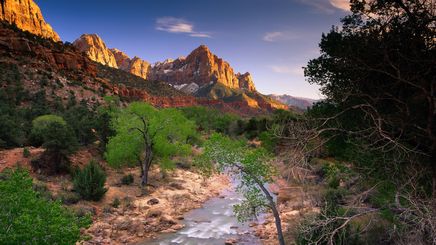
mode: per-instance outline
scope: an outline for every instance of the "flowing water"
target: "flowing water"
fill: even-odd
[[[185,228],[173,233],[160,235],[157,239],[150,241],[144,241],[139,245],[171,245],[175,244],[192,245],[223,245],[227,239],[236,239],[239,244],[256,245],[261,244],[259,239],[253,234],[253,230],[249,227],[248,223],[239,223],[233,213],[233,205],[242,201],[242,196],[233,190],[227,190],[222,193],[220,197],[213,198],[204,203],[202,208],[192,210],[184,216],[184,220]]]

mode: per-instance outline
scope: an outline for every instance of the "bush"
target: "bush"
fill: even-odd
[[[23,157],[25,158],[29,158],[31,154],[28,148],[24,148],[23,151]]]
[[[85,166],[83,170],[79,170],[76,175],[74,179],[74,188],[79,194],[82,198],[86,200],[99,201],[103,197],[107,190],[104,186],[106,179],[106,174],[101,168],[95,161],[91,161],[87,166]]]
[[[90,217],[79,218],[67,210],[63,208],[59,202],[49,201],[39,196],[32,188],[32,179],[27,172],[20,170],[17,170],[6,173],[4,180],[0,180],[0,244],[75,244],[80,238],[80,228],[90,224]]]
[[[121,179],[121,184],[126,185],[131,185],[134,181],[134,176],[131,174],[127,174],[129,175],[124,175]]]
[[[80,195],[76,194],[78,193],[64,191],[62,192],[61,192],[57,195],[57,199],[63,203],[63,204],[68,205],[75,204],[79,202],[80,200]]]
[[[44,168],[51,172],[57,173],[69,170],[69,164],[68,155],[72,153],[76,149],[77,141],[72,130],[67,124],[62,117],[51,115],[45,115],[36,118],[32,123],[31,137],[34,143],[41,144],[46,150],[38,161],[35,161],[34,167],[40,168]]]
[[[116,197],[111,204],[112,207],[114,208],[118,208],[120,206],[121,202],[119,198],[117,197]]]

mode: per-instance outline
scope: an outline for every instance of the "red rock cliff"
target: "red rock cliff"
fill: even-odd
[[[49,24],[45,22],[40,9],[33,0],[0,0],[0,20],[3,20],[11,24],[15,24],[19,28],[23,30],[28,31],[34,34],[57,41],[60,41],[60,38],[56,32],[52,28]]]

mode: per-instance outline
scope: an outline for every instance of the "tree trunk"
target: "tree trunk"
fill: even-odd
[[[153,158],[152,146],[151,145],[147,145],[145,151],[145,155],[144,160],[141,167],[142,176],[141,177],[141,187],[145,193],[146,191],[146,187],[148,183],[148,174]]]
[[[265,195],[269,203],[270,208],[271,208],[275,219],[275,223],[277,231],[279,243],[281,245],[285,245],[285,242],[282,230],[281,221],[280,216],[273,198],[269,192],[265,187],[261,181],[255,176],[254,176],[249,173],[245,172],[246,173],[250,175],[255,181],[259,187]],[[240,170],[244,171],[241,167]]]

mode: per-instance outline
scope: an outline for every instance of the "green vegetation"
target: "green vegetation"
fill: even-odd
[[[177,155],[188,155],[191,151],[191,145],[188,143],[190,138],[196,138],[197,134],[194,123],[185,118],[177,109],[164,109],[158,110],[151,106],[145,103],[135,102],[130,105],[113,116],[112,123],[113,128],[116,132],[115,136],[110,138],[105,155],[106,159],[111,166],[116,167],[141,165],[141,186],[144,187],[148,184],[148,172],[154,160],[159,160],[162,169],[172,168],[173,163],[171,158]]]
[[[309,82],[320,85],[326,100],[314,106],[307,114],[307,123],[320,141],[324,143],[324,155],[350,164],[330,163],[325,165],[322,170],[328,190],[325,196],[326,204],[320,215],[308,220],[300,229],[300,244],[310,244],[316,241],[322,244],[342,243],[353,244],[431,244],[435,242],[434,213],[434,199],[436,195],[436,131],[434,127],[436,119],[434,112],[435,97],[433,92],[435,72],[434,17],[434,6],[423,1],[364,1],[352,0],[352,14],[342,19],[342,28],[336,27],[323,36],[320,44],[321,56],[310,61],[305,70]],[[345,190],[340,183],[351,186]],[[351,174],[358,177],[345,178]]]
[[[238,116],[230,114],[223,113],[217,110],[199,106],[193,107],[180,108],[185,117],[195,122],[196,125],[200,131],[204,131],[210,133],[211,131],[215,131],[220,133],[229,134],[235,134],[234,129],[238,119],[240,119]]]
[[[27,243],[38,244],[73,244],[80,239],[80,228],[89,225],[91,220],[88,216],[82,218],[78,218],[62,207],[60,203],[49,201],[39,196],[32,188],[32,180],[28,173],[21,170],[17,170],[5,173],[0,181],[0,244],[23,244]]]
[[[28,148],[24,148],[23,151],[23,157],[28,158],[32,155],[31,154]]]
[[[120,181],[122,185],[132,185],[130,184],[134,183],[134,176],[131,174],[127,174],[129,175],[124,175],[121,179],[121,181]]]
[[[76,149],[77,142],[73,132],[64,120],[63,118],[53,115],[45,115],[36,118],[32,123],[32,127],[31,136],[34,142],[41,143],[46,150],[41,158],[35,162],[36,167],[43,168],[50,172],[58,173],[60,172],[69,170],[69,164],[68,155]]]
[[[238,188],[244,195],[245,199],[242,203],[234,206],[234,210],[239,220],[244,221],[254,217],[263,212],[270,209],[273,213],[278,234],[278,238],[279,244],[284,245],[285,243],[282,232],[280,216],[273,198],[265,186],[266,183],[272,182],[272,177],[275,173],[274,168],[268,163],[271,157],[265,149],[261,148],[251,148],[246,145],[244,141],[237,141],[216,133],[213,133],[204,145],[204,152],[197,160],[202,166],[206,166],[212,162],[216,164],[217,169],[222,172],[227,171],[232,172],[240,177],[241,183]],[[210,166],[211,169],[216,166]]]
[[[106,173],[101,168],[96,161],[92,161],[82,169],[84,170],[78,170],[74,177],[74,190],[79,193],[82,198],[86,200],[99,201],[104,195],[108,191],[105,187],[106,177]]]

